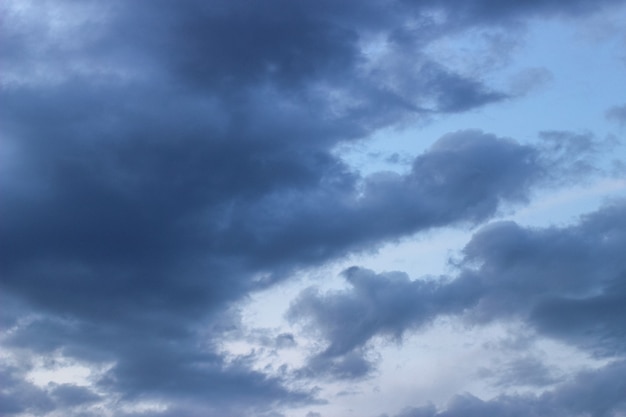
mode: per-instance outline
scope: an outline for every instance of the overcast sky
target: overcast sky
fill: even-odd
[[[1,416],[23,417],[499,417],[626,416],[626,6],[625,0],[220,0],[6,1],[1,4],[0,227]]]

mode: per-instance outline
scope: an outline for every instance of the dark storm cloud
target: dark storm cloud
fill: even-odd
[[[341,357],[365,346],[375,335],[399,339],[405,331],[420,328],[445,315],[462,316],[471,323],[478,324],[514,317],[520,318],[541,334],[578,346],[600,356],[621,357],[626,353],[626,260],[622,253],[626,243],[626,201],[617,201],[583,217],[579,223],[567,227],[525,228],[513,222],[496,222],[480,229],[463,250],[463,258],[458,261],[459,275],[455,278],[441,278],[437,280],[411,280],[403,272],[379,274],[354,267],[343,273],[352,288],[323,295],[314,289],[305,290],[290,308],[289,315],[293,320],[307,323],[309,331],[320,334],[327,342],[327,347],[315,357]],[[537,367],[537,373],[521,379],[542,378],[543,370]]]
[[[248,256],[262,267],[269,263],[274,266],[287,260],[308,263],[315,263],[352,250],[364,248],[384,239],[391,239],[433,227],[459,222],[477,223],[493,215],[503,204],[526,201],[531,185],[551,179],[552,174],[548,173],[538,149],[476,131],[462,131],[442,137],[425,153],[414,159],[412,171],[404,175],[388,172],[377,173],[364,178],[347,188],[344,181],[334,185],[331,179],[319,190],[296,190],[283,194],[273,193],[255,203],[237,207],[231,213],[231,226],[226,229],[221,250]]]
[[[172,2],[39,2],[35,6],[3,6],[10,16],[3,24],[2,132],[7,151],[2,153],[0,242],[3,307],[2,322],[10,331],[4,342],[12,350],[44,355],[56,352],[83,363],[113,366],[95,383],[100,390],[123,401],[160,398],[174,405],[162,415],[174,415],[179,400],[189,404],[189,414],[204,415],[203,407],[215,406],[212,412],[264,412],[268,406],[313,402],[313,393],[285,388],[285,381],[250,369],[246,363],[227,363],[217,347],[219,336],[236,324],[226,320],[225,308],[255,290],[287,277],[292,268],[311,266],[435,226],[486,221],[504,204],[526,201],[531,186],[553,179],[564,165],[551,150],[521,144],[477,131],[458,132],[442,138],[416,161],[407,175],[382,173],[362,178],[332,152],[337,143],[362,139],[379,128],[417,118],[468,110],[509,99],[509,95],[427,58],[421,48],[439,36],[493,20],[480,1],[466,9],[453,7],[446,22],[439,25],[428,16],[435,2],[416,5],[406,2]],[[9,377],[5,415],[23,412],[27,404],[35,414],[97,399],[76,387],[58,386],[44,391],[17,377]],[[348,375],[365,374],[370,363],[342,348],[344,356],[319,362],[319,367]],[[497,6],[497,16],[541,13],[550,2],[536,2],[535,7]],[[367,53],[367,41],[377,37],[388,39],[388,49],[378,56]],[[409,311],[416,320],[427,320],[428,311]],[[417,294],[431,290],[406,284]],[[382,330],[398,331],[389,321]],[[576,1],[563,9],[578,9]],[[355,336],[354,347],[365,340]]]
[[[556,169],[538,149],[475,131],[464,131],[442,137],[427,152],[415,159],[412,171],[406,175],[383,173],[361,179],[327,153],[316,156],[299,155],[286,159],[283,173],[279,162],[264,158],[281,158],[252,144],[256,155],[242,155],[230,146],[182,139],[174,143],[112,143],[105,150],[86,143],[36,156],[43,172],[37,188],[45,190],[34,195],[29,188],[8,188],[3,219],[1,245],[4,255],[5,284],[47,307],[113,321],[121,315],[164,306],[177,314],[198,314],[198,306],[231,299],[259,284],[247,280],[251,268],[271,268],[276,272],[285,267],[317,263],[380,241],[455,222],[481,222],[495,213],[502,203],[524,201],[532,184],[551,178],[547,168]],[[263,178],[266,174],[279,176],[276,181]],[[53,279],[56,285],[51,288],[43,284]],[[235,158],[227,164],[221,160],[231,155]],[[211,270],[209,277],[203,276],[202,270]],[[251,181],[237,178],[253,175]],[[290,153],[285,148],[275,153]]]

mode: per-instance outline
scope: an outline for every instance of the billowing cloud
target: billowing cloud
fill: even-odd
[[[375,335],[399,339],[408,330],[421,328],[440,316],[460,316],[471,323],[478,324],[511,318],[520,318],[540,333],[589,350],[595,355],[620,357],[626,353],[624,297],[626,262],[621,254],[626,243],[626,201],[617,201],[582,218],[580,223],[565,227],[525,228],[513,222],[496,222],[480,228],[463,250],[463,257],[458,262],[459,271],[457,277],[411,280],[405,273],[379,273],[354,267],[343,272],[350,289],[325,294],[309,288],[294,302],[289,313],[293,320],[305,321],[311,331],[320,334],[329,344],[318,356],[341,357],[365,346]]]
[[[316,333],[320,333],[330,344],[312,360],[311,367],[317,368],[320,363],[327,363],[330,358],[351,358],[374,336],[383,334],[399,340],[407,329],[422,327],[441,314],[459,314],[474,304],[478,299],[480,292],[477,285],[463,280],[456,280],[450,283],[431,281],[411,281],[406,274],[398,273],[376,274],[372,271],[360,269],[354,267],[344,272],[345,277],[352,287],[350,291],[341,291],[336,293],[322,294],[311,288],[302,293],[292,306],[289,313],[292,320],[306,320],[313,323],[311,330]],[[337,376],[341,377],[346,376],[340,372]]]
[[[433,42],[466,31],[504,28],[538,16],[582,16],[614,2],[494,2],[328,1],[317,2],[159,1],[143,2],[4,2],[2,33],[2,148],[0,152],[0,275],[4,348],[8,356],[35,358],[57,355],[92,369],[89,386],[61,382],[40,386],[27,374],[35,359],[4,368],[3,415],[82,414],[105,406],[113,415],[268,415],[286,407],[321,402],[314,387],[293,384],[287,375],[256,368],[242,356],[224,354],[222,339],[242,326],[231,308],[255,292],[288,279],[294,271],[315,267],[431,228],[485,223],[502,209],[527,202],[535,189],[580,177],[579,167],[592,168],[587,158],[595,143],[588,134],[545,133],[543,142],[523,143],[479,130],[458,130],[443,136],[414,159],[410,171],[360,174],[336,151],[339,145],[357,143],[382,129],[462,113],[515,100],[519,92],[502,90],[487,77],[453,68],[426,51]],[[291,311],[294,318],[309,319],[329,342],[328,349],[311,359],[298,376],[368,376],[376,359],[366,343],[377,334],[398,337],[442,314],[459,315],[469,310],[477,323],[500,314],[523,314],[541,332],[586,346],[567,312],[574,307],[588,329],[605,318],[620,289],[609,295],[593,276],[582,277],[572,294],[529,284],[528,292],[515,292],[516,270],[501,268],[505,284],[494,284],[493,270],[469,268],[470,262],[500,262],[484,249],[500,238],[505,252],[508,235],[525,235],[547,245],[544,235],[509,224],[497,224],[480,232],[466,249],[467,266],[456,279],[429,283],[357,269],[345,273],[356,294],[305,293]],[[603,349],[621,349],[618,319],[597,334]],[[327,308],[346,320],[359,315],[359,325],[345,333],[320,309]],[[281,333],[273,343],[278,349],[297,346],[293,334]],[[146,412],[131,407],[143,402],[160,409]],[[510,305],[497,305],[500,294],[511,298]],[[591,232],[587,238],[613,248]],[[537,271],[549,272],[536,255]]]

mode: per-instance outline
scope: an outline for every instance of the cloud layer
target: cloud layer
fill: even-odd
[[[2,370],[6,383],[0,392],[2,415],[199,415],[270,415],[274,410],[324,401],[309,384],[291,382],[330,375],[348,379],[367,375],[373,365],[366,357],[369,340],[379,335],[397,338],[442,316],[459,316],[478,324],[515,314],[539,332],[613,359],[624,352],[624,264],[618,255],[625,242],[624,203],[614,203],[570,227],[533,230],[511,223],[493,223],[477,232],[465,249],[457,276],[439,281],[412,280],[402,273],[378,274],[357,267],[344,272],[352,290],[330,294],[308,289],[292,306],[291,319],[307,323],[328,342],[296,376],[264,372],[240,357],[232,360],[223,353],[222,341],[241,326],[235,306],[255,292],[291,278],[295,271],[312,268],[436,227],[483,224],[502,210],[526,203],[537,189],[575,180],[593,170],[594,137],[563,132],[544,133],[535,142],[525,143],[474,129],[446,133],[414,159],[408,172],[359,173],[336,152],[338,145],[355,144],[383,128],[445,117],[515,100],[519,92],[502,90],[484,77],[450,68],[426,50],[435,41],[474,30],[502,31],[536,17],[581,16],[619,2],[556,1],[512,2],[472,1],[306,2],[190,1],[7,3],[1,7],[8,17],[2,28],[2,151],[0,155],[0,275],[4,350],[13,359]],[[39,360],[57,356],[94,369],[88,387],[69,383],[38,386],[29,374]],[[450,409],[496,407],[495,403],[463,397]],[[109,410],[103,414],[80,414],[96,403]],[[143,413],[131,407],[143,401],[157,410]],[[620,121],[619,106],[607,115]]]

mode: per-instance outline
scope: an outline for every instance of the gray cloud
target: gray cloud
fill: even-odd
[[[470,273],[479,275],[484,286],[489,289],[476,308],[476,320],[486,320],[506,314],[529,314],[532,322],[539,320],[544,305],[550,305],[553,299],[585,300],[590,301],[599,296],[612,294],[619,297],[619,293],[613,289],[620,287],[626,265],[619,254],[625,238],[626,225],[622,219],[626,205],[620,200],[582,218],[580,223],[570,227],[537,229],[523,228],[513,223],[496,223],[478,232],[464,250],[466,265],[480,265]]]
[[[326,356],[343,355],[362,345],[376,334],[383,334],[399,339],[407,329],[421,327],[440,314],[459,314],[477,302],[480,294],[471,280],[456,280],[449,283],[436,281],[411,281],[406,274],[398,273],[376,274],[372,271],[354,267],[344,272],[344,276],[353,289],[324,295],[311,288],[302,293],[290,308],[289,315],[292,320],[306,320],[313,324],[313,331],[318,331],[331,343],[321,355]]]
[[[89,389],[87,388],[70,384],[61,384],[55,386],[51,391],[51,395],[62,407],[81,405],[96,402],[102,399],[101,397]]]
[[[22,413],[33,413],[44,414],[55,409],[55,404],[45,391],[25,379],[24,370],[17,366],[7,366],[3,365],[0,369],[3,385],[0,391],[0,411],[4,415],[16,415]]]
[[[524,203],[533,187],[555,180],[569,164],[551,150],[517,143],[478,131],[461,131],[443,137],[416,159],[409,174],[380,173],[363,178],[332,152],[338,144],[361,139],[381,128],[416,119],[471,110],[513,98],[478,79],[456,72],[422,53],[426,44],[450,33],[545,14],[581,15],[608,3],[536,1],[528,5],[482,2],[449,3],[375,2],[191,2],[91,2],[41,1],[33,8],[2,5],[9,18],[2,26],[3,116],[0,123],[10,156],[1,162],[0,270],[6,347],[37,356],[57,352],[88,364],[114,364],[95,385],[105,394],[120,397],[120,404],[143,398],[163,398],[172,406],[161,415],[207,415],[203,412],[267,413],[268,407],[315,402],[313,391],[289,389],[285,380],[253,370],[243,362],[229,364],[214,345],[230,325],[227,310],[251,292],[287,278],[295,268],[312,266],[433,227],[486,221],[506,204]],[[74,386],[58,386],[47,393],[18,377],[9,377],[3,406],[7,415],[29,410],[39,414],[98,399]],[[379,327],[364,322],[361,334],[337,346],[342,357],[319,357],[318,368],[351,375],[366,374],[370,364],[357,348],[372,333],[402,334],[391,318]],[[403,282],[415,295],[450,297],[448,284],[432,289]],[[364,43],[378,36],[389,41],[383,57],[368,55]],[[431,308],[407,310],[412,320],[427,322],[434,313]],[[443,9],[448,17],[439,24],[429,17],[433,8]],[[463,308],[465,300],[449,301],[450,313]],[[276,342],[289,345],[288,336]]]
[[[504,395],[485,401],[469,394],[457,396],[451,400],[445,409],[439,411],[431,405],[422,407],[410,408],[399,414],[395,417],[451,417],[462,416],[466,417],[487,415],[492,416],[558,416],[562,415],[599,417],[608,416],[618,416],[626,410],[626,400],[623,393],[626,388],[625,382],[626,371],[625,362],[612,362],[601,369],[585,371],[578,374],[571,380],[562,384],[553,390],[544,393],[540,395],[529,394],[523,395]]]
[[[351,288],[337,292],[324,294],[314,289],[304,291],[289,309],[291,320],[305,322],[309,331],[320,334],[328,344],[318,357],[341,357],[363,347],[376,335],[399,339],[405,331],[422,328],[441,315],[461,316],[470,323],[477,324],[514,317],[520,318],[540,333],[589,350],[596,355],[619,358],[626,353],[624,296],[626,263],[621,254],[626,243],[626,201],[617,201],[581,218],[580,223],[568,227],[524,228],[512,222],[495,222],[477,231],[463,251],[463,257],[458,263],[459,272],[455,278],[443,277],[437,280],[412,280],[405,274],[397,272],[379,274],[354,267],[343,272]],[[540,373],[533,373],[533,377],[541,377]]]
[[[536,357],[526,355],[509,361],[496,369],[484,368],[479,371],[480,376],[492,380],[492,384],[497,387],[510,387],[529,386],[542,387],[552,385],[564,378],[555,370],[548,366]]]
[[[296,369],[292,372],[295,378],[302,379],[332,380],[336,379],[345,380],[358,380],[370,376],[375,369],[376,358],[372,358],[372,353],[363,348],[355,349],[339,354],[334,352],[330,353],[324,352],[309,359],[303,367]]]

